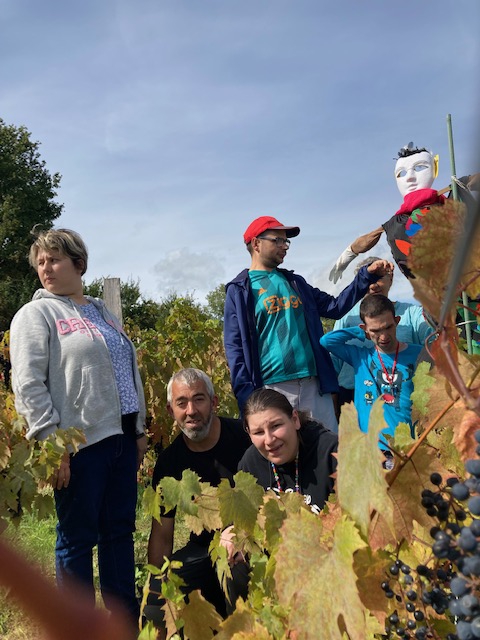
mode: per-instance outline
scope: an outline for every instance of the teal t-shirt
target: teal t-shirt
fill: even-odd
[[[260,367],[263,380],[267,384],[316,375],[316,369],[313,352],[307,330],[301,299],[282,274],[276,270],[268,271],[252,270],[248,272],[255,301],[255,317],[259,346]]]

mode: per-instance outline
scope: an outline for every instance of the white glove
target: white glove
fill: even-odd
[[[356,258],[358,254],[354,253],[349,245],[343,252],[339,257],[336,262],[329,275],[329,280],[335,283],[341,278],[344,271],[351,262]]]

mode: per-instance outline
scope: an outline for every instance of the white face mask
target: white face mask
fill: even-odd
[[[433,157],[428,151],[423,151],[397,160],[395,167],[395,175],[398,188],[403,197],[409,193],[422,189],[430,188],[435,178],[435,162]]]

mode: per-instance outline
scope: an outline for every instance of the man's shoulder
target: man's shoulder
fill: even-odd
[[[249,269],[245,268],[234,278],[226,284],[227,291],[229,287],[234,286],[244,285],[245,283],[248,279],[248,270]]]

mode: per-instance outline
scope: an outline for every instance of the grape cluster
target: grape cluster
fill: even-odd
[[[428,607],[432,608],[437,615],[444,615],[454,622],[456,633],[447,635],[447,640],[471,640],[480,639],[480,459],[466,460],[465,469],[470,476],[463,482],[456,478],[450,478],[444,483],[440,474],[434,473],[429,477],[436,490],[424,489],[421,495],[422,505],[428,514],[438,522],[430,531],[432,539],[432,557],[428,564],[433,566],[419,565],[414,572],[398,559],[389,569],[389,579],[381,584],[387,598],[396,598],[397,604],[403,606],[406,612],[399,616],[398,609],[388,618],[386,637],[414,638],[420,640],[439,637],[428,623]],[[474,434],[478,445],[476,451],[480,456],[480,430]],[[397,584],[393,587],[391,579],[396,579]]]
[[[418,640],[424,640],[435,637],[428,623],[427,610],[429,606],[439,615],[445,614],[449,605],[449,595],[445,587],[453,576],[448,565],[445,569],[445,563],[433,570],[425,565],[419,565],[414,569],[397,558],[388,570],[388,579],[382,582],[381,586],[387,598],[396,600],[397,608],[388,618],[386,628],[386,638],[410,638]]]

